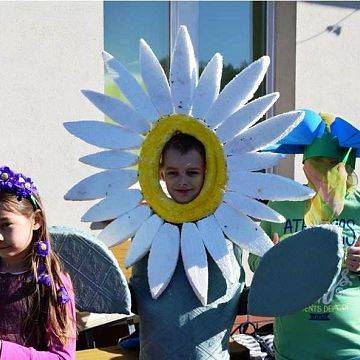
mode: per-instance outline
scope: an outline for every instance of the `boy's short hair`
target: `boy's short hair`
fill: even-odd
[[[185,133],[177,132],[165,145],[162,151],[160,163],[161,167],[163,164],[163,159],[165,154],[168,150],[173,149],[179,151],[181,155],[185,154],[192,150],[196,150],[201,156],[205,164],[206,161],[206,153],[205,148],[202,142],[201,142],[193,136]]]

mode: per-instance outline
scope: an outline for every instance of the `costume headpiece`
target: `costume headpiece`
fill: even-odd
[[[360,155],[360,131],[346,121],[338,117],[328,114],[322,113],[318,114],[310,110],[305,110],[305,116],[298,126],[276,144],[267,148],[268,151],[283,153],[302,153],[304,162],[304,171],[309,181],[309,185],[315,189],[317,193],[307,205],[306,213],[304,219],[307,226],[312,226],[324,223],[329,223],[343,211],[346,194],[354,190],[356,186],[357,180],[356,176],[347,174],[345,167],[347,164],[351,169],[355,168],[355,158]],[[323,157],[337,159],[339,163],[342,163],[342,167],[337,167],[331,166],[322,160]]]
[[[267,148],[268,151],[286,154],[304,154],[304,160],[313,157],[321,156],[335,158],[345,162],[353,168],[355,167],[355,158],[360,156],[360,131],[342,118],[327,114],[321,113],[317,113],[311,110],[304,110],[305,115],[302,121],[290,133],[275,144]]]
[[[269,64],[269,57],[264,56],[247,67],[239,74],[219,93],[222,68],[222,56],[215,53],[198,80],[198,69],[191,40],[185,26],[181,26],[177,36],[171,62],[169,81],[153,52],[144,40],[140,40],[140,62],[142,79],[146,88],[146,92],[124,66],[109,54],[103,53],[107,71],[127,99],[129,104],[103,94],[87,90],[82,92],[90,101],[115,122],[110,124],[102,121],[78,121],[65,123],[66,130],[89,143],[108,150],[81,158],[82,162],[105,170],[80,181],[64,196],[68,200],[102,200],[87,211],[81,220],[91,222],[114,220],[100,233],[99,238],[111,247],[133,237],[126,263],[129,267],[150,252],[148,263],[148,281],[153,298],[159,297],[169,284],[178,262],[180,251],[187,277],[196,295],[203,304],[207,304],[208,282],[207,250],[227,279],[234,280],[226,238],[255,254],[262,255],[272,246],[272,242],[263,230],[249,216],[276,222],[285,221],[281,216],[256,199],[286,200],[306,199],[314,195],[311,190],[289,179],[272,174],[256,172],[261,169],[272,167],[280,161],[282,155],[257,152],[286,135],[303,117],[303,111],[295,111],[282,114],[256,124],[264,115],[279,97],[278,93],[269,94],[247,103],[253,96],[264,77]],[[206,153],[206,173],[203,187],[196,199],[186,204],[176,203],[162,191],[159,181],[159,166],[162,149],[177,131],[193,136],[203,143]],[[139,181],[141,191],[128,188]],[[181,229],[175,224],[182,224]]]
[[[35,209],[39,208],[39,204],[34,195],[38,193],[37,189],[33,183],[31,178],[27,177],[21,173],[17,173],[12,170],[6,166],[0,166],[0,191],[4,191],[15,194],[19,201],[23,198],[27,198],[31,202]]]

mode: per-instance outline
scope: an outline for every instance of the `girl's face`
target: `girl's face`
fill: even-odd
[[[161,171],[161,178],[165,181],[167,189],[172,199],[179,203],[188,203],[195,199],[199,194],[203,186],[205,174],[205,164],[199,152],[195,150],[191,150],[184,154],[182,154],[176,150],[171,148],[164,153],[163,164]]]
[[[18,212],[5,210],[0,205],[0,258],[5,262],[3,263],[13,264],[16,259],[23,260],[27,254],[33,235],[33,231],[39,229],[41,225],[39,219],[39,214],[36,213],[29,217],[25,216]]]

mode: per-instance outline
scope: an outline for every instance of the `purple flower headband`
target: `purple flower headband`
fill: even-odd
[[[12,170],[7,166],[0,166],[0,190],[15,194],[19,201],[23,198],[28,198],[36,210],[37,209],[40,208],[39,204],[34,195],[38,193],[37,189],[30,178],[25,176],[21,173],[17,173]]]

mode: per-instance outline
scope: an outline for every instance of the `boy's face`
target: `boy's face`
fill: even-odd
[[[165,183],[168,191],[173,200],[183,204],[188,203],[195,199],[199,194],[203,186],[205,174],[205,164],[203,158],[197,150],[191,150],[184,154],[181,154],[178,150],[170,148],[165,153],[163,156],[163,165],[160,171],[161,178]]]

